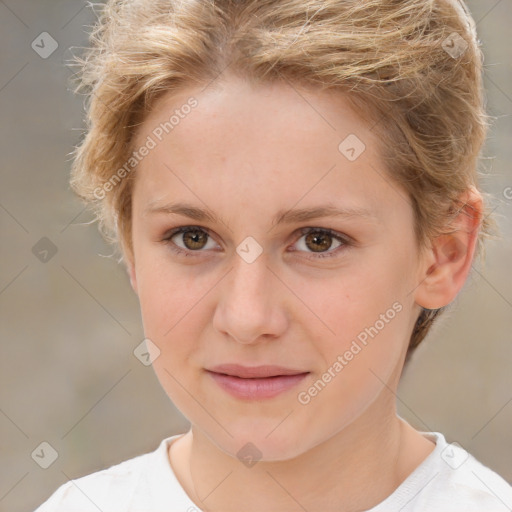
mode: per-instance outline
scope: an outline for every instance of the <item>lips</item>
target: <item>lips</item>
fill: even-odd
[[[306,373],[309,373],[302,370],[296,370],[275,365],[269,365],[250,367],[234,364],[224,364],[213,367],[209,370],[218,373],[246,379],[249,378],[264,378],[280,376],[295,375]]]
[[[234,397],[242,399],[265,399],[274,397],[294,387],[310,373],[302,370],[294,369],[273,365],[250,367],[234,364],[225,364],[219,365],[207,370],[207,372],[220,387]]]

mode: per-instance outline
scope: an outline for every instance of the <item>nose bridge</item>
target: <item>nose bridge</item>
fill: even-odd
[[[215,327],[220,331],[228,334],[240,342],[251,343],[260,338],[262,334],[276,334],[275,330],[276,326],[272,325],[278,314],[270,293],[272,274],[267,267],[267,258],[262,254],[250,263],[236,253],[233,262],[233,266],[222,286],[219,300],[214,320]]]
[[[237,254],[234,258],[233,267],[226,284],[225,298],[231,308],[243,310],[246,305],[250,305],[253,311],[260,311],[261,307],[268,303],[269,297],[267,296],[268,284],[271,274],[267,267],[267,258],[262,254],[250,263]]]

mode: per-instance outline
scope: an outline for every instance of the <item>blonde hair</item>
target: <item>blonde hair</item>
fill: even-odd
[[[131,254],[131,189],[135,173],[124,172],[119,182],[108,188],[104,186],[129,159],[134,149],[134,135],[157,99],[163,94],[212,81],[227,69],[251,81],[262,83],[285,79],[294,84],[339,91],[345,95],[359,114],[370,123],[382,142],[381,153],[391,177],[407,191],[413,204],[417,237],[419,246],[441,233],[449,218],[462,209],[457,198],[471,186],[477,186],[477,160],[489,126],[483,105],[482,56],[476,36],[474,21],[461,1],[451,0],[110,0],[102,7],[96,24],[91,31],[91,45],[74,63],[79,66],[79,90],[87,94],[87,134],[75,152],[71,184],[75,192],[93,207],[103,235],[112,242],[120,242],[124,254]],[[422,310],[410,338],[409,353],[422,341],[440,310]],[[484,214],[478,242],[479,247],[491,224],[489,215]]]

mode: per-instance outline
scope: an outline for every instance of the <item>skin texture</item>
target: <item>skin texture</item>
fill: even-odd
[[[170,462],[184,488],[200,509],[213,511],[300,510],[360,510],[372,507],[389,495],[432,452],[433,444],[396,416],[395,395],[411,331],[421,307],[436,308],[450,303],[462,287],[471,266],[482,205],[478,192],[470,188],[463,198],[469,205],[454,221],[454,233],[436,238],[430,247],[420,252],[416,243],[411,201],[385,170],[379,156],[379,139],[338,94],[296,88],[285,83],[261,86],[230,76],[205,89],[198,87],[162,96],[137,132],[136,146],[141,144],[192,95],[199,103],[138,165],[133,195],[133,253],[127,255],[129,276],[140,301],[145,334],[161,352],[152,364],[164,390],[191,423],[191,430],[170,446]],[[225,362],[253,366],[271,364],[311,372],[298,386],[268,400],[243,400],[230,396],[204,370]],[[343,367],[306,405],[297,396],[320,378],[349,348],[360,333],[375,324],[395,303],[401,309]],[[345,209],[366,210],[367,214],[320,218],[273,226],[277,211],[324,206],[328,204]],[[211,211],[220,221],[199,220],[154,209],[176,201]],[[301,227],[330,229],[349,239],[347,246],[326,234],[324,250],[300,231]],[[181,233],[166,241],[171,228],[199,225],[208,235],[192,246]],[[352,162],[337,147],[351,133],[365,144],[365,150]],[[256,240],[263,252],[250,264],[235,249],[249,236]],[[258,464],[247,468],[236,455],[249,442],[258,449]],[[172,241],[190,255],[175,254]]]

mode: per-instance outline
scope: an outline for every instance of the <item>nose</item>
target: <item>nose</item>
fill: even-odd
[[[279,337],[286,329],[287,320],[282,297],[283,293],[282,286],[268,267],[268,260],[263,254],[251,263],[247,262],[236,253],[233,259],[233,266],[226,277],[220,282],[219,298],[215,311],[213,321],[213,327],[219,332],[243,344],[255,344]]]

